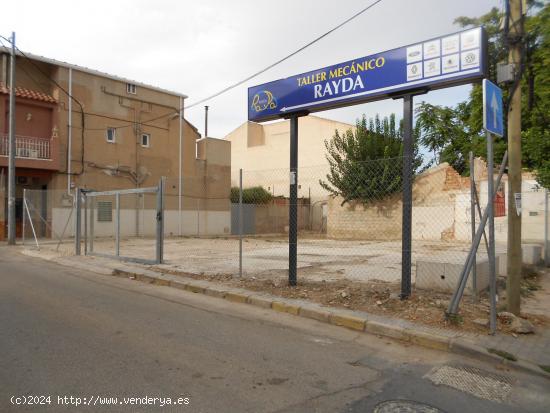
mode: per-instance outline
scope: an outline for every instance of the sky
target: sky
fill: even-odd
[[[18,46],[21,50],[91,68],[188,95],[187,106],[243,79],[292,52],[343,21],[374,0],[347,0],[333,1],[311,0],[203,0],[199,1],[141,0],[96,0],[92,2],[57,0],[19,0],[2,4],[4,18],[0,34],[8,38],[12,31],[16,32]],[[210,105],[208,136],[222,138],[247,120],[247,87],[446,34],[461,29],[452,23],[457,16],[479,16],[494,7],[502,8],[502,0],[383,0],[379,4],[338,30],[297,55],[265,73],[221,96],[187,110],[184,116],[204,133],[204,105]],[[315,114],[351,124],[365,113],[367,117],[396,113],[399,119],[402,112],[401,101],[385,100]],[[423,101],[435,104],[453,105],[468,98],[470,86],[461,86],[432,92],[415,98],[415,103]]]

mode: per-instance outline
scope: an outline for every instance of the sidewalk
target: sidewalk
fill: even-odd
[[[482,359],[550,378],[550,329],[538,329],[534,335],[520,335],[516,337],[506,334],[489,335],[466,332],[443,328],[436,328],[405,320],[369,313],[325,306],[303,300],[285,298],[227,286],[216,282],[194,279],[180,274],[176,275],[149,270],[145,266],[97,257],[72,256],[60,257],[54,254],[27,250],[24,254],[53,261],[59,264],[107,275],[112,275],[213,296],[231,301],[270,309],[373,334],[389,337],[419,345]],[[530,305],[544,315],[550,305],[548,298],[550,294],[550,274],[546,273],[541,290],[537,291]]]

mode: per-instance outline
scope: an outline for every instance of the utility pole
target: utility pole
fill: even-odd
[[[521,188],[522,184],[521,123],[521,90],[520,81],[521,77],[523,29],[522,0],[509,0],[509,33],[508,37],[509,51],[508,64],[514,64],[515,80],[512,86],[510,102],[508,109],[508,148],[509,158],[508,181],[509,185],[508,196],[508,230],[507,263],[508,272],[507,283],[507,305],[508,311],[520,315],[520,288],[522,264],[521,232]]]
[[[15,69],[16,65],[15,42],[15,32],[12,32],[11,46],[10,72],[9,85],[10,86],[9,93],[9,149],[8,172],[8,245],[15,245],[16,232],[15,217],[15,204],[16,200],[15,189],[16,180],[15,175],[15,154],[16,150],[15,129],[15,101],[16,97],[15,86]]]
[[[205,136],[203,137],[207,138],[208,136],[208,114],[209,106],[206,105],[204,108],[205,108]]]

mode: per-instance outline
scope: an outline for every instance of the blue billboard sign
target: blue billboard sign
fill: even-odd
[[[331,66],[248,88],[248,120],[259,122],[287,116],[294,112],[313,112],[382,99],[407,91],[435,89],[467,83],[483,78],[486,70],[486,37],[483,29],[479,27],[360,58]]]
[[[502,90],[496,85],[486,79],[483,79],[483,126],[487,131],[496,135],[502,137],[504,133],[503,116],[503,107]]]

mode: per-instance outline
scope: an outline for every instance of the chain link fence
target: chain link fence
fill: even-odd
[[[329,165],[298,168],[298,279],[317,281],[341,281],[397,284],[401,281],[402,189],[401,169],[402,158],[365,162],[356,162],[353,169],[332,173]],[[283,280],[288,277],[289,185],[289,168],[253,171],[233,169],[231,175],[231,189],[227,197],[206,197],[208,182],[186,181],[183,186],[182,237],[167,241],[166,252],[167,262],[187,272],[210,275],[242,276],[248,278]],[[471,243],[472,235],[472,208],[469,178],[461,177],[447,165],[440,165],[416,177],[413,185],[412,258],[412,280],[416,288],[450,293],[455,289]],[[524,195],[525,208],[524,217],[524,242],[543,243],[544,237],[543,225],[538,224],[529,206],[538,204],[537,220],[544,217],[542,192],[526,188]],[[497,239],[498,276],[506,276],[507,186],[505,181],[495,200]],[[483,239],[477,254],[475,289],[471,280],[466,293],[475,296],[487,287],[489,272],[486,246]],[[483,177],[477,180],[476,194],[479,199],[479,210],[475,207],[475,230],[487,203],[487,180]],[[177,180],[174,179],[170,196],[177,198]],[[189,186],[196,189],[192,195]]]
[[[232,170],[231,175],[224,173],[166,179],[164,199],[164,255],[166,264],[185,272],[205,275],[284,280],[288,277],[289,187],[289,168],[258,171]],[[384,283],[398,285],[401,279],[402,192],[401,157],[367,162],[355,162],[345,170],[325,165],[298,168],[298,279],[319,282],[339,281]],[[469,178],[460,176],[444,163],[415,177],[413,189],[412,236],[412,281],[415,288],[450,293],[456,288],[472,240],[472,208],[474,208],[476,229],[487,203],[487,179],[483,176],[476,178],[476,192],[480,208],[472,206]],[[25,190],[25,245],[30,248],[47,245],[65,253],[74,253],[74,196],[63,191],[41,190]],[[120,194],[120,255],[153,259],[155,252],[155,194]],[[548,192],[536,185],[534,180],[525,179],[522,206],[524,262],[540,263],[548,253],[544,246],[548,231]],[[94,239],[84,236],[83,241],[96,252],[108,254],[115,250],[116,196],[105,195],[88,202],[82,220],[94,228]],[[508,188],[504,179],[495,199],[497,275],[505,278],[507,269],[506,244],[507,240]],[[486,242],[482,239],[476,256],[475,287],[472,272],[466,293],[474,297],[488,286],[488,270]]]

